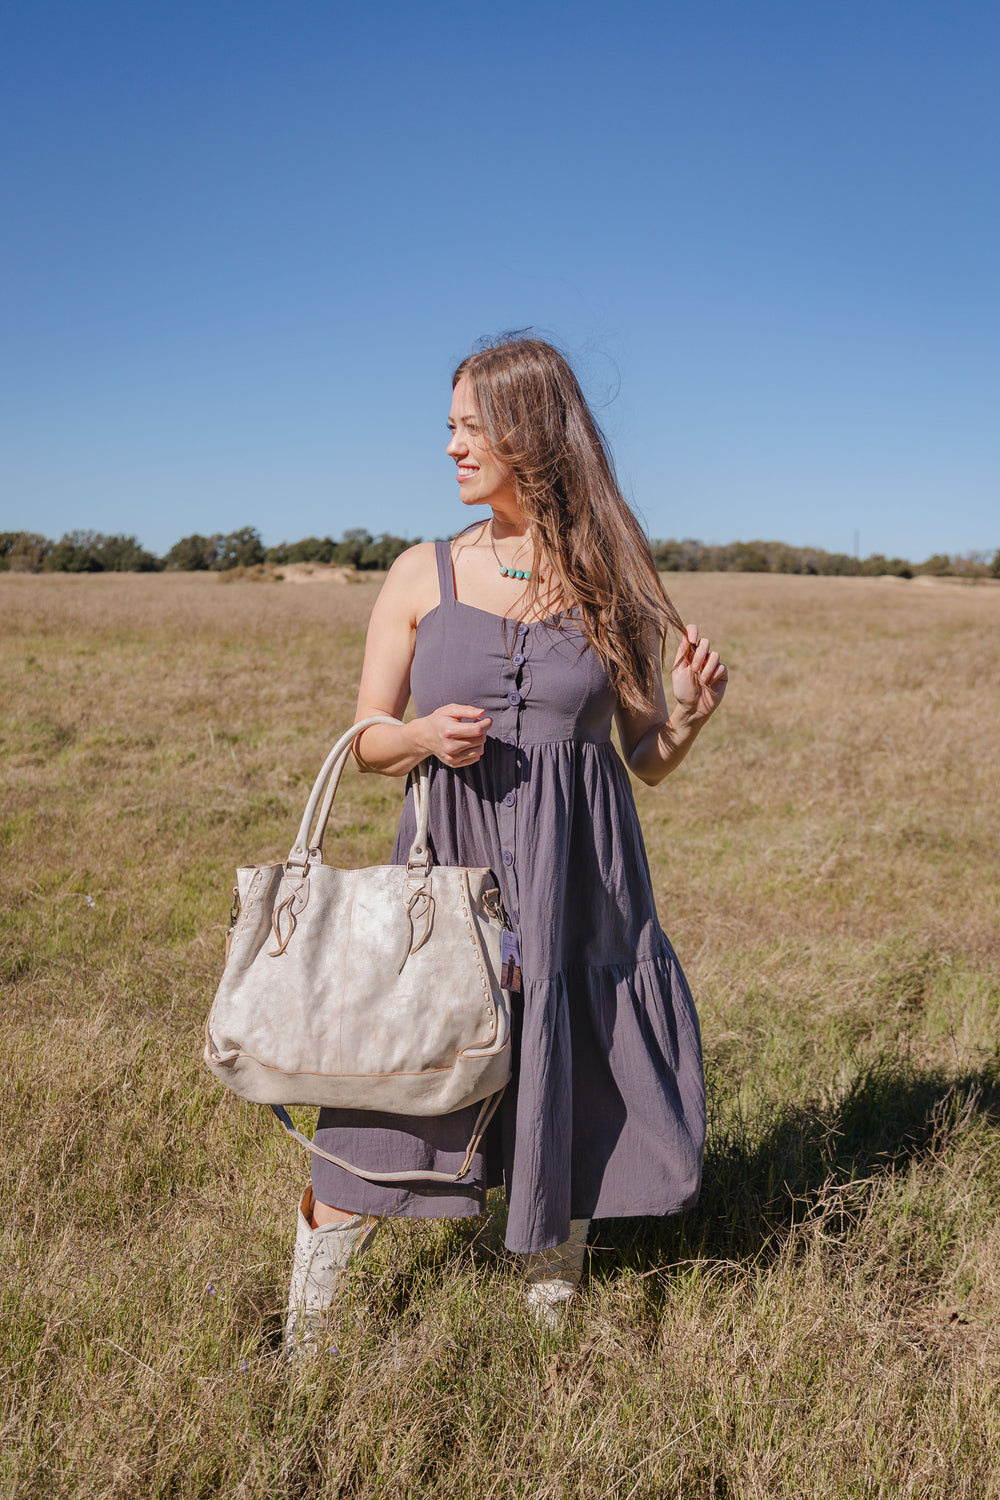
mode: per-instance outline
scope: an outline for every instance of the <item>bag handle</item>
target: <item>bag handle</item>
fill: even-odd
[[[306,872],[312,851],[321,852],[327,825],[341,777],[356,738],[368,727],[378,724],[399,726],[403,721],[388,715],[372,715],[354,724],[336,743],[327,756],[315,780],[292,848],[286,862],[286,870]],[[416,831],[407,862],[407,869],[427,874],[430,867],[428,839],[429,793],[428,769],[426,759],[410,772],[410,782],[413,786],[416,818]]]
[[[375,1183],[389,1183],[417,1181],[457,1182],[468,1173],[484,1133],[503,1097],[506,1086],[484,1100],[477,1117],[463,1163],[457,1172],[452,1174],[427,1170],[408,1170],[383,1172],[371,1171],[357,1167],[317,1146],[296,1129],[285,1107],[271,1104],[270,1108],[290,1135],[308,1150],[359,1178]]]

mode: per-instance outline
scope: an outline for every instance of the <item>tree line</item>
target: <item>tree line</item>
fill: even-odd
[[[339,539],[313,537],[265,548],[256,528],[244,527],[228,534],[190,535],[176,542],[161,558],[140,546],[135,536],[109,535],[91,531],[73,531],[54,541],[28,531],[0,533],[0,570],[74,573],[184,571],[226,571],[269,564],[279,566],[302,562],[342,565],[362,571],[385,571],[415,540],[384,533],[374,536],[362,528],[347,529]],[[922,573],[934,576],[1000,577],[1000,549],[991,557],[984,552],[961,555],[934,554],[920,564],[876,553],[863,557],[770,541],[735,542],[723,545],[673,539],[650,541],[656,567],[663,572],[691,571],[755,572],[851,576],[893,575],[907,579]]]
[[[1000,548],[991,557],[987,551],[960,555],[934,554],[920,563],[876,553],[861,558],[850,554],[830,552],[818,548],[793,546],[777,541],[735,542],[719,546],[688,539],[650,542],[655,562],[660,572],[693,571],[758,572],[836,576],[895,576],[908,579],[921,574],[936,576],[1000,577]]]
[[[362,528],[347,529],[339,540],[313,537],[266,548],[256,528],[245,527],[228,534],[192,534],[179,540],[161,557],[142,548],[134,536],[111,535],[90,531],[74,531],[56,541],[25,531],[0,533],[0,571],[95,573],[106,572],[205,571],[223,572],[267,564],[281,565],[302,562],[344,565],[363,571],[387,570],[395,559],[416,541],[384,533],[374,536]]]

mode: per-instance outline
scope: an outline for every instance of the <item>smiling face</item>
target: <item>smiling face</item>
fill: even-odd
[[[510,469],[494,456],[483,431],[470,378],[463,375],[455,386],[448,424],[452,435],[446,451],[456,461],[460,498],[465,505],[489,504],[499,514],[517,510],[514,480]]]

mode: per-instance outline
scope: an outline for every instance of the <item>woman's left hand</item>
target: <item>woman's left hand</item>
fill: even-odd
[[[699,637],[695,624],[689,624],[676,652],[671,675],[673,694],[681,710],[692,719],[701,720],[707,719],[721,703],[728,681],[728,672],[707,637]]]

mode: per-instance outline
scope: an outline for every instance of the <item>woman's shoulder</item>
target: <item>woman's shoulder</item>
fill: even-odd
[[[436,576],[437,568],[436,553],[437,543],[430,541],[416,543],[408,548],[397,557],[390,567],[386,582],[391,578],[397,581],[418,579],[430,574]]]
[[[404,608],[411,619],[417,620],[429,611],[438,601],[439,590],[436,545],[433,541],[415,544],[399,555],[390,567],[380,595],[386,604]]]

